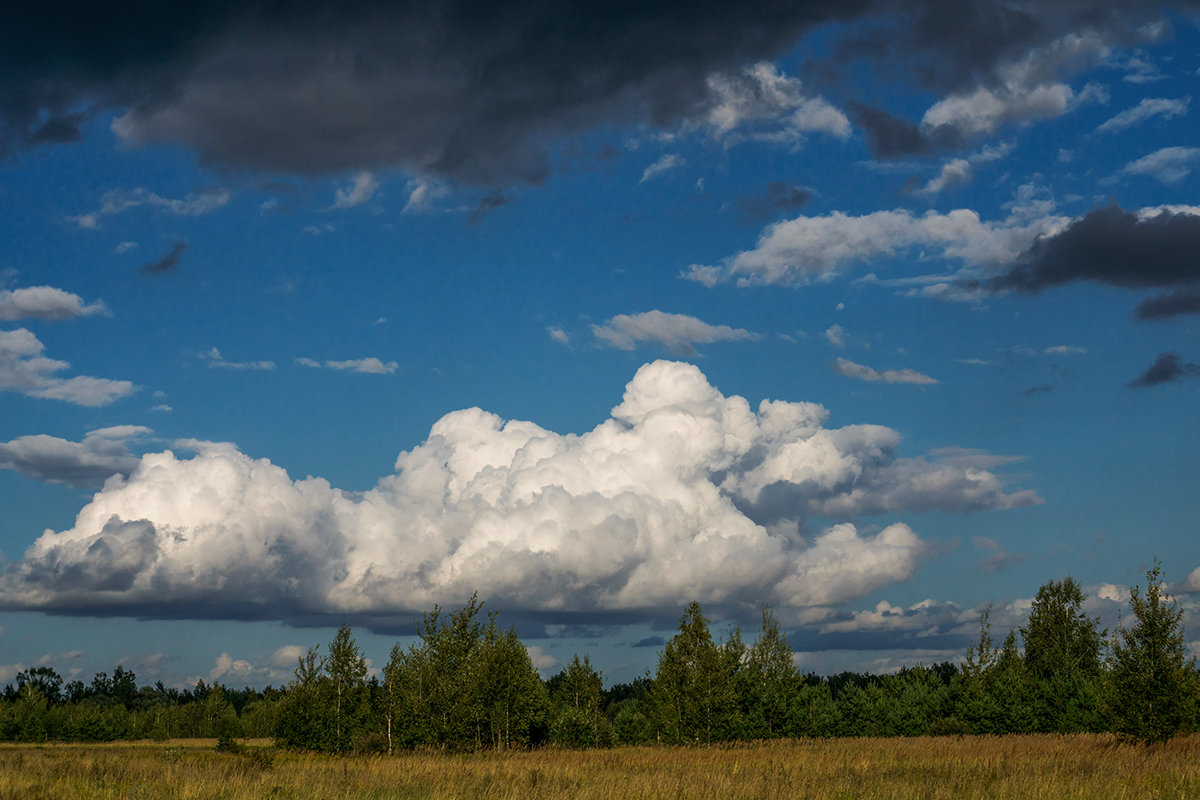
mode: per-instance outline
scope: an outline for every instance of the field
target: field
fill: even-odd
[[[1082,735],[784,741],[705,748],[634,747],[586,752],[555,750],[459,755],[405,754],[394,757],[340,758],[273,751],[267,742],[252,742],[242,753],[217,753],[210,739],[92,745],[0,745],[0,800],[54,800],[212,798],[247,800],[251,798],[378,800],[393,798],[615,798],[622,800],[681,798],[990,798],[1069,798],[1094,799],[1200,798],[1200,734],[1150,748],[1120,743],[1110,737]]]

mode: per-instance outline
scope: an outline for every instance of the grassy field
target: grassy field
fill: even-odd
[[[92,745],[0,745],[0,800],[182,799],[333,798],[372,800],[388,798],[615,798],[626,800],[662,798],[990,798],[1067,798],[1096,799],[1200,798],[1200,735],[1149,748],[1119,743],[1109,736],[1014,736],[992,737],[786,741],[707,748],[631,748],[582,752],[551,750],[461,755],[406,754],[395,757],[341,758],[274,752],[267,742],[253,743],[240,754],[217,753],[210,739]]]

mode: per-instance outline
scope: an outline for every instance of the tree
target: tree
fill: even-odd
[[[579,747],[592,747],[607,743],[601,736],[607,731],[606,721],[600,709],[603,692],[601,674],[594,669],[586,654],[582,662],[576,654],[570,663],[557,675],[550,680],[550,700],[554,708],[554,720],[551,726],[550,739],[555,743]]]
[[[736,700],[732,687],[732,660],[713,642],[707,621],[698,602],[693,601],[680,620],[678,632],[665,646],[660,656],[649,703],[652,721],[661,739],[673,743],[717,741],[730,738],[736,726],[737,715]]]
[[[329,681],[332,707],[333,727],[332,749],[336,752],[346,752],[363,732],[369,713],[369,699],[366,680],[367,668],[365,660],[354,641],[349,626],[341,625],[330,644],[324,665]]]
[[[294,671],[295,679],[288,687],[279,707],[275,724],[275,737],[280,746],[320,750],[332,749],[329,735],[333,726],[329,706],[326,702],[328,678],[323,675],[325,660],[318,655],[318,647],[312,647],[300,658]]]
[[[743,717],[744,735],[750,738],[772,738],[782,735],[793,699],[799,688],[798,672],[793,662],[793,654],[773,612],[765,604],[762,609],[762,626],[758,637],[747,651],[738,677]]]
[[[390,756],[394,751],[394,743],[393,728],[401,707],[404,660],[405,653],[399,644],[394,644],[390,653],[389,660],[383,671],[382,698],[384,718],[386,727],[387,751]]]
[[[1130,589],[1130,603],[1135,621],[1130,628],[1120,628],[1112,646],[1110,689],[1110,713],[1113,729],[1126,737],[1147,743],[1164,741],[1187,728],[1193,717],[1197,700],[1197,678],[1194,660],[1186,660],[1182,610],[1177,603],[1165,596],[1160,564],[1156,561],[1147,574],[1147,586],[1144,596],[1136,585]]]
[[[18,693],[27,685],[35,686],[50,704],[59,703],[62,698],[62,688],[63,679],[53,668],[46,666],[37,666],[18,672],[15,679]]]
[[[1098,711],[1101,682],[1101,652],[1105,631],[1098,629],[1098,618],[1090,618],[1081,610],[1086,596],[1076,581],[1069,577],[1061,581],[1051,581],[1040,587],[1032,606],[1026,626],[1020,629],[1025,646],[1025,664],[1034,687],[1042,716],[1038,726],[1042,731],[1067,732],[1102,729],[1102,721]]]
[[[481,645],[477,650],[477,659],[470,672],[475,680],[470,692],[474,697],[473,707],[480,712],[481,728],[487,732],[487,744],[497,749],[529,744],[534,727],[543,723],[547,704],[546,690],[515,628],[500,631],[493,613],[483,634]],[[483,737],[477,734],[476,748],[485,744]]]

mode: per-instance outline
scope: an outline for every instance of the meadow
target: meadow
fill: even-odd
[[[1180,737],[1161,745],[1126,744],[1109,735],[1078,734],[811,740],[791,740],[699,747],[623,747],[607,750],[572,751],[554,748],[461,754],[407,753],[394,756],[342,757],[274,750],[268,741],[249,742],[239,753],[217,752],[212,739],[94,744],[0,744],[0,800],[148,800],[197,799],[248,800],[252,798],[376,800],[395,798],[621,798],[625,800],[668,798],[863,798],[868,799],[1067,798],[1119,800],[1200,797],[1200,735]]]

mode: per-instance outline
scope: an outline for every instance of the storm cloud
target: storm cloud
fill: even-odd
[[[1011,269],[992,283],[991,288],[1032,292],[1079,281],[1087,281],[1132,289],[1165,288],[1169,291],[1143,301],[1133,313],[1137,319],[1155,319],[1196,312],[1200,307],[1200,215],[1193,207],[1148,208],[1134,213],[1115,206],[1105,206],[1091,211],[1056,233],[1040,238],[1018,257]]]
[[[731,75],[795,46],[804,34],[828,22],[861,23],[835,37],[834,61],[867,55],[894,69],[906,69],[929,87],[1005,107],[992,117],[999,122],[1058,112],[1069,97],[1055,78],[1114,44],[1136,40],[1138,27],[1163,13],[1157,6],[1126,0],[1097,4],[1077,0],[1037,3],[997,0],[952,3],[800,2],[769,0],[736,4],[701,4],[681,14],[677,3],[567,4],[538,0],[482,6],[457,0],[410,3],[352,0],[342,3],[210,0],[173,6],[170,14],[149,0],[84,6],[53,0],[10,11],[0,35],[0,150],[10,153],[43,143],[76,141],[81,127],[102,110],[118,111],[114,130],[127,144],[170,143],[192,148],[208,165],[310,174],[393,167],[474,184],[541,181],[552,167],[549,150],[556,139],[603,125],[644,123],[662,128],[686,119],[704,120],[727,99],[712,90],[711,75]],[[913,142],[886,138],[860,113],[880,152],[911,150]]]

